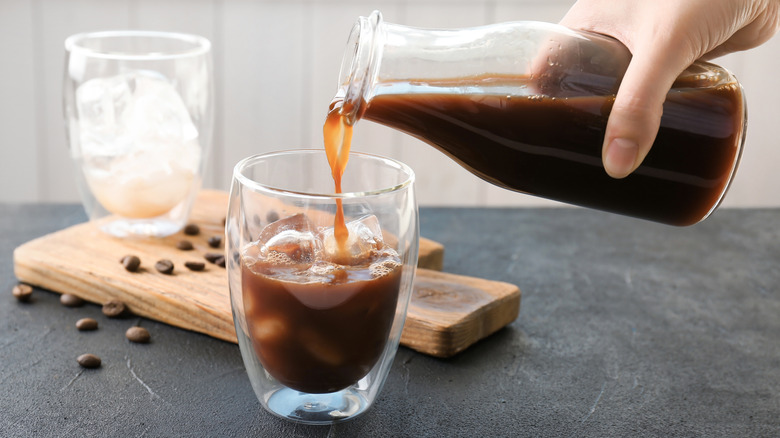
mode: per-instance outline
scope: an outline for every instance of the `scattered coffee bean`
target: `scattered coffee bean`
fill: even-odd
[[[194,248],[193,244],[189,241],[185,240],[181,240],[183,241],[178,242],[176,246],[178,250],[188,251],[193,249]]]
[[[196,224],[192,223],[186,225],[183,230],[184,234],[194,236],[194,235],[198,235],[200,233],[200,229],[198,225]]]
[[[126,338],[130,341],[136,343],[149,343],[151,336],[147,329],[137,326],[133,326],[126,331]]]
[[[12,294],[18,301],[23,302],[29,302],[32,295],[32,287],[26,284],[21,283],[14,286],[12,290]]]
[[[184,263],[185,267],[192,271],[203,271],[205,268],[205,263],[202,262],[188,261]]]
[[[96,330],[98,327],[98,323],[95,319],[91,318],[81,318],[76,323],[76,328],[80,331],[87,331]]]
[[[217,253],[206,253],[205,255],[204,253],[204,258],[211,263],[221,267],[225,267],[225,258],[223,254]]]
[[[85,368],[95,368],[100,367],[101,363],[101,359],[97,356],[92,354],[83,354],[78,356],[77,360],[80,365]]]
[[[222,236],[216,235],[218,236],[213,236],[208,239],[207,242],[210,247],[214,248],[218,248],[221,246],[222,242]]]
[[[215,263],[218,258],[222,257],[224,256],[220,253],[204,253],[204,258],[211,263]]]
[[[155,263],[155,269],[161,273],[168,275],[172,274],[174,270],[174,263],[169,260],[165,259],[161,259]]]
[[[134,255],[125,255],[119,262],[124,266],[127,271],[132,272],[136,272],[139,268],[141,263],[140,258]]]
[[[102,313],[108,317],[112,317],[111,318],[123,316],[127,311],[126,305],[122,302],[118,300],[113,300],[104,304],[102,308]]]
[[[84,300],[77,296],[69,293],[65,293],[60,296],[60,300],[61,304],[67,307],[78,307],[84,304]]]
[[[266,219],[268,223],[274,222],[280,219],[280,217],[278,213],[276,211],[272,210],[273,211],[268,212],[266,216]]]
[[[254,214],[253,217],[253,221],[254,225],[259,226],[262,224],[262,219],[256,214]]]

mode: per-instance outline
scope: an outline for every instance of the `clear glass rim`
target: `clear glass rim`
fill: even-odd
[[[408,188],[413,184],[415,177],[413,170],[407,165],[399,161],[383,156],[360,152],[350,152],[350,161],[356,157],[364,158],[382,162],[389,167],[398,169],[399,173],[406,175],[405,179],[398,184],[369,191],[359,191],[338,193],[330,192],[306,192],[291,190],[281,187],[256,181],[243,174],[244,170],[258,162],[276,157],[291,155],[321,155],[323,166],[328,166],[327,157],[324,149],[290,149],[253,155],[239,161],[234,167],[233,178],[244,186],[258,192],[264,192],[293,197],[331,199],[347,199],[360,198],[387,194],[404,190]],[[349,164],[348,164],[345,172],[349,172]]]
[[[107,59],[132,60],[167,59],[199,56],[209,52],[211,48],[211,43],[207,38],[191,34],[172,32],[125,30],[87,32],[71,35],[65,41],[65,50],[71,53],[78,53],[88,56]],[[84,46],[83,41],[94,39],[123,38],[136,38],[134,37],[157,38],[163,40],[174,40],[191,44],[191,47],[180,50],[137,53],[122,51],[103,51],[91,49]]]

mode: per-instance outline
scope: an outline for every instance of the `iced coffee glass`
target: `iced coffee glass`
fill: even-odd
[[[177,232],[186,223],[190,210],[201,184],[201,178],[211,142],[213,119],[213,86],[210,41],[198,36],[174,33],[138,31],[111,31],[72,35],[65,41],[66,59],[63,93],[66,124],[71,155],[76,164],[79,192],[90,220],[99,220],[101,229],[115,236],[165,236]]]
[[[418,249],[418,216],[413,186],[414,174],[408,166],[387,158],[353,152],[342,180],[342,193],[334,194],[334,183],[324,150],[298,149],[248,157],[235,165],[226,226],[229,282],[234,320],[239,344],[251,384],[263,407],[277,416],[308,424],[329,424],[354,418],[370,408],[383,384],[397,350],[410,297]],[[348,235],[343,239],[333,230],[341,204]]]

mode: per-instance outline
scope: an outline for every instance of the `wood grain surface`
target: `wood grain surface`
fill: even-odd
[[[460,352],[515,320],[520,311],[521,293],[518,287],[512,284],[418,268],[415,278],[413,293],[407,314],[407,318],[402,335],[401,344],[421,352],[438,357],[450,357]]]
[[[194,237],[180,233],[165,238],[149,239],[119,239],[100,232],[98,224],[91,222],[79,224],[25,243],[14,250],[14,270],[19,281],[59,293],[70,293],[97,304],[102,304],[115,299],[125,302],[131,311],[135,314],[231,342],[237,342],[231,311],[226,269],[205,261],[204,254],[224,251],[224,247],[212,248],[207,243],[208,237],[224,235],[223,223],[228,201],[226,192],[206,190],[199,195],[189,220],[199,225],[201,232]],[[419,262],[414,291],[402,337],[401,343],[420,352],[440,357],[451,356],[514,320],[519,312],[520,292],[516,285],[438,272],[443,263],[444,247],[436,242],[421,237]],[[120,257],[132,253],[141,259],[141,268],[136,272],[127,272],[120,263]],[[173,275],[165,275],[155,270],[154,263],[161,259],[169,259],[174,265]],[[188,270],[183,264],[188,261],[206,262],[206,270],[198,272]],[[175,247],[181,239],[190,241],[194,248],[187,252]]]

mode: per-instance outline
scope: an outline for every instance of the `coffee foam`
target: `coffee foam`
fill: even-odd
[[[388,275],[394,272],[394,271],[402,266],[400,262],[394,259],[385,259],[380,262],[371,264],[369,267],[369,270],[373,278],[379,278],[383,276]]]
[[[266,263],[274,265],[287,266],[296,264],[296,262],[284,252],[273,251],[269,251],[264,260]]]
[[[387,247],[372,251],[371,257],[356,257],[347,264],[334,263],[322,258],[322,253],[318,252],[314,262],[301,262],[289,256],[286,252],[270,250],[264,252],[260,250],[256,241],[246,246],[242,254],[243,264],[251,271],[259,275],[274,277],[280,281],[304,284],[314,283],[335,284],[352,281],[364,281],[379,278],[393,274],[402,266],[398,253],[394,249]]]

